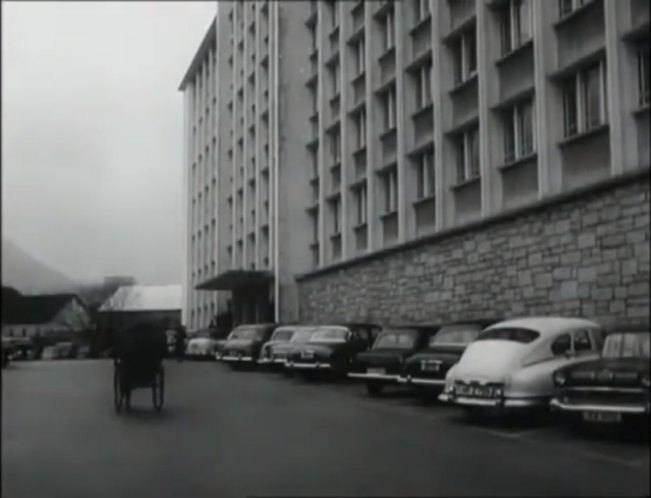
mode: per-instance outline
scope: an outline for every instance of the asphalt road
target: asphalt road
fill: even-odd
[[[20,362],[2,371],[2,497],[7,498],[89,498],[93,497],[218,498],[257,496],[600,496],[649,495],[649,445],[573,437],[554,425],[511,427],[470,424],[454,409],[437,406],[423,407],[413,400],[399,396],[381,400],[368,398],[360,385],[316,385],[256,372],[232,372],[217,363],[167,363],[166,405],[162,414],[153,413],[149,391],[139,392],[134,399],[134,412],[128,416],[115,414],[112,403],[111,361]]]

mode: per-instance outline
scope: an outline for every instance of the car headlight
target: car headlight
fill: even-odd
[[[650,375],[648,372],[644,374],[643,375],[641,379],[642,386],[645,387],[649,388],[651,386],[651,382]]]
[[[555,373],[553,378],[555,386],[556,385],[561,386],[565,384],[566,380],[566,375],[562,372],[559,372]]]

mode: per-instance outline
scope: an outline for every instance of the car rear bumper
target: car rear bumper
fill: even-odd
[[[564,403],[555,398],[550,401],[550,407],[554,410],[574,412],[584,412],[588,411],[609,412],[628,414],[646,414],[651,413],[651,405],[617,405],[589,404],[585,403],[581,404],[570,404]]]
[[[441,387],[445,387],[445,379],[438,379],[416,378],[408,376],[406,377],[401,376],[397,379],[399,383],[405,384],[422,385]]]
[[[318,362],[314,363],[296,362],[287,363],[287,365],[290,368],[301,370],[328,370],[332,368],[332,365],[329,363],[324,363]]]
[[[398,380],[399,376],[390,374],[368,373],[348,373],[348,378],[371,380],[396,381]]]

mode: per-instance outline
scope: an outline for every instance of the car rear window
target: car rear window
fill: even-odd
[[[271,338],[272,341],[289,341],[292,337],[294,333],[294,331],[290,329],[279,329],[274,332]]]
[[[383,348],[401,348],[408,349],[414,346],[417,335],[417,330],[413,329],[391,329],[387,330],[385,329],[377,338],[373,346],[374,349]]]
[[[633,357],[646,358],[650,358],[651,333],[616,333],[609,335],[606,339],[603,350],[603,356],[609,358]]]
[[[452,345],[467,344],[473,341],[478,337],[482,330],[481,326],[469,325],[456,325],[444,327],[436,334],[430,338],[429,346],[437,346],[449,344]]]
[[[295,331],[290,341],[290,342],[295,343],[304,343],[310,340],[314,333],[315,333],[315,329],[302,329]]]
[[[327,342],[345,342],[351,332],[346,329],[342,328],[317,328],[310,340],[312,341]]]
[[[483,332],[477,337],[476,341],[487,340],[501,340],[525,344],[530,343],[537,339],[540,335],[539,333],[531,329],[510,327],[506,327],[502,328],[496,328]]]
[[[255,339],[261,336],[263,332],[263,329],[256,327],[242,327],[244,328],[239,328],[233,331],[231,339]]]

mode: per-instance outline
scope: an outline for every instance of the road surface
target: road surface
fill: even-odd
[[[574,437],[552,425],[513,428],[470,424],[454,409],[437,406],[425,407],[403,395],[371,400],[359,385],[311,384],[259,372],[232,372],[222,365],[211,363],[167,363],[166,405],[162,414],[153,413],[149,391],[136,393],[132,415],[116,415],[112,403],[112,364],[109,360],[18,362],[2,372],[2,496],[6,498],[132,498],[222,498],[256,496],[564,496],[649,495],[649,445]]]

